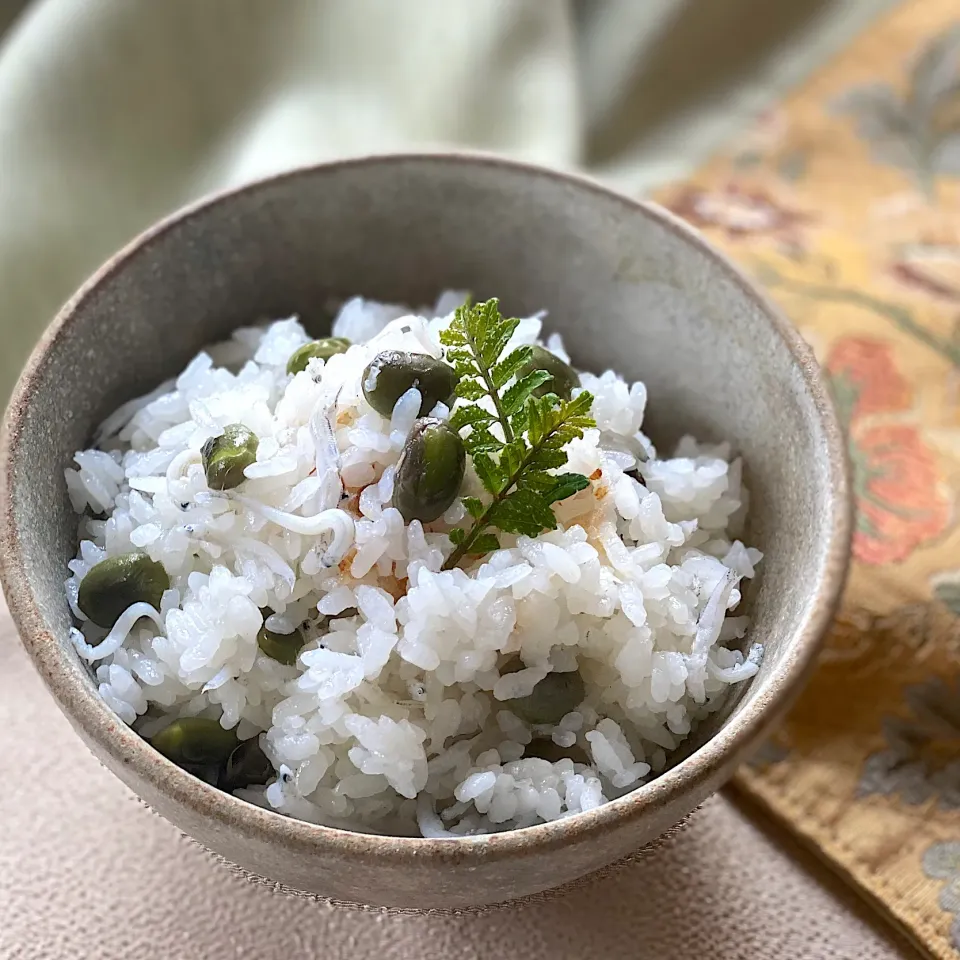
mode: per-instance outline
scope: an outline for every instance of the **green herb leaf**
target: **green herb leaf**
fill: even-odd
[[[514,383],[505,393],[503,397],[503,407],[508,416],[519,410],[534,391],[546,382],[552,378],[548,371],[538,370],[530,373]]]
[[[540,471],[546,471],[559,468],[565,465],[568,459],[564,450],[544,447],[535,453],[530,460],[530,466],[535,468]]]
[[[552,510],[542,497],[529,488],[515,490],[496,502],[489,516],[490,523],[507,533],[536,537],[543,529],[556,529],[557,523]]]
[[[458,370],[461,378],[456,390],[457,396],[461,399],[469,400],[473,401],[478,400],[486,395],[486,391],[483,385],[478,381],[470,378]]]
[[[493,303],[492,310],[487,311],[487,320],[488,326],[483,337],[477,336],[481,342],[481,361],[488,369],[499,361],[500,356],[519,324],[519,318],[507,319],[501,318],[495,301],[490,301],[482,307],[487,308]]]
[[[510,417],[510,424],[513,431],[514,435],[521,435],[526,432],[528,424],[528,407],[526,404]]]
[[[567,473],[556,476],[554,486],[543,494],[549,503],[557,502],[566,499],[589,486],[588,478],[580,474]]]
[[[439,337],[441,344],[450,347],[456,347],[466,345],[467,341],[462,325],[458,325],[456,321],[440,332]],[[457,314],[461,310],[470,310],[469,303],[465,303],[462,307],[458,309]]]
[[[454,429],[467,431],[463,441],[477,475],[490,500],[488,504],[476,497],[463,497],[463,503],[474,522],[468,530],[457,528],[449,534],[455,547],[443,566],[448,570],[466,556],[482,554],[499,548],[499,540],[490,527],[515,535],[537,536],[543,529],[556,529],[557,522],[551,505],[588,487],[589,479],[576,473],[556,474],[568,461],[564,447],[596,424],[590,414],[593,398],[585,390],[568,402],[551,393],[538,398],[532,394],[551,377],[547,371],[537,370],[518,376],[534,351],[523,345],[502,356],[520,321],[501,317],[496,299],[475,305],[466,304],[456,310],[450,326],[440,334],[446,357],[461,378],[456,390],[458,402],[449,421]],[[487,396],[494,411],[476,402]]]
[[[491,372],[491,377],[495,386],[500,389],[513,377],[517,374],[520,368],[531,359],[533,353],[532,346],[525,345],[515,349],[504,359],[495,365]]]
[[[468,437],[464,438],[464,444],[467,450],[471,455],[482,452],[495,452],[500,450],[503,445],[503,441],[494,436],[487,428],[474,428]]]
[[[494,496],[499,493],[505,478],[498,464],[486,453],[479,452],[472,455],[474,468],[485,489]]]
[[[464,427],[479,424],[485,425],[491,423],[496,417],[481,406],[475,405],[461,406],[454,409],[449,419],[449,425],[453,428],[458,430]]]
[[[468,349],[459,348],[454,349],[449,349],[446,353],[447,362],[457,365],[458,370],[468,370],[475,375],[479,375],[480,371],[474,362],[471,354]]]
[[[470,554],[480,555],[494,551],[500,548],[500,544],[496,535],[492,533],[484,533],[477,536],[474,540],[470,549]]]
[[[482,515],[484,508],[482,501],[477,498],[471,497],[463,497],[462,502],[465,508],[474,519],[478,518]]]
[[[522,475],[525,459],[528,449],[522,438],[505,445],[501,453],[500,466],[504,474],[508,477]]]

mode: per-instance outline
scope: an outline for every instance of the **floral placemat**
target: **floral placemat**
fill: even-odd
[[[827,643],[816,675],[779,734],[739,778],[739,785],[787,823],[873,898],[933,957],[960,958],[960,523],[957,509],[960,492],[960,8],[954,0],[910,0],[873,26],[836,60],[688,183],[664,190],[657,199],[704,230],[761,281],[810,341],[827,373],[848,434],[858,515],[853,544],[854,564],[842,611]]]

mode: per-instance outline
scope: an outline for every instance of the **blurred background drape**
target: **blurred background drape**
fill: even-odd
[[[346,155],[414,148],[478,147],[564,167],[583,167],[633,192],[681,175],[866,24],[888,0],[271,0],[0,0],[0,401],[5,399],[32,344],[67,296],[98,264],[150,222],[201,194],[298,164]]]

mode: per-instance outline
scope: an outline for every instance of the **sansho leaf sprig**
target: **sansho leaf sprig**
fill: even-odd
[[[465,496],[462,501],[474,523],[467,529],[458,527],[448,533],[455,547],[443,568],[454,568],[466,555],[487,553],[500,547],[494,530],[533,537],[558,525],[551,505],[589,486],[588,478],[578,473],[555,473],[568,462],[564,446],[597,424],[590,415],[593,398],[586,390],[570,401],[551,393],[538,397],[533,393],[551,378],[545,370],[520,373],[532,358],[532,347],[523,345],[502,356],[520,320],[501,317],[496,298],[474,305],[468,303],[457,309],[450,325],[440,335],[447,361],[454,366],[460,378],[455,397],[466,402],[453,410],[449,424],[460,432],[479,479],[491,501]]]

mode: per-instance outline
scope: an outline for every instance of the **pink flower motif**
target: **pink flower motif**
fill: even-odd
[[[909,408],[912,399],[910,387],[895,366],[890,345],[878,339],[850,336],[838,340],[831,349],[825,364],[833,385],[836,400],[844,419],[848,420],[880,412],[890,412]]]
[[[763,190],[744,188],[734,182],[721,190],[706,190],[691,186],[686,188],[667,205],[678,215],[699,227],[720,229],[733,239],[755,236],[771,236],[799,246],[800,228],[812,220],[809,215],[789,208],[780,203]]]
[[[904,244],[898,249],[897,257],[888,269],[888,273],[897,283],[932,299],[951,304],[960,303],[960,245],[953,243],[931,242],[920,242],[913,244]]]
[[[854,556],[863,563],[881,565],[904,560],[923,543],[943,533],[950,521],[950,504],[934,453],[924,441],[917,426],[902,423],[864,422],[865,417],[898,413],[909,408],[913,398],[910,386],[897,369],[890,345],[877,339],[846,336],[833,345],[824,365],[829,376],[838,410],[848,429],[857,521],[853,543]]]

